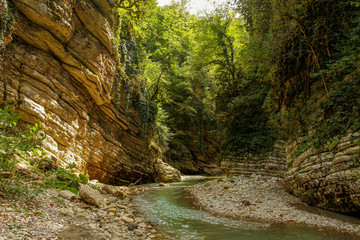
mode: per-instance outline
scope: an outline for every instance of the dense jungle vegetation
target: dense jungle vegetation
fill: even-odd
[[[122,60],[121,76],[127,76],[128,91],[140,90],[140,94],[132,100],[142,114],[143,132],[151,138],[153,147],[175,164],[191,159],[195,161],[213,161],[222,156],[232,155],[246,157],[263,153],[270,149],[275,139],[295,139],[300,136],[306,136],[302,151],[312,146],[318,148],[342,135],[350,128],[356,130],[360,128],[359,108],[360,104],[360,54],[360,4],[356,1],[312,0],[234,0],[225,5],[217,5],[215,11],[193,15],[188,12],[186,0],[182,0],[163,7],[157,6],[155,1],[135,1],[131,11],[121,7],[118,47]]]

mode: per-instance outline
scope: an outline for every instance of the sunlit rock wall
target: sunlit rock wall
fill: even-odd
[[[300,197],[304,201],[316,206],[338,212],[353,213],[360,213],[360,160],[359,156],[360,150],[360,133],[349,131],[345,136],[340,139],[336,139],[326,147],[322,149],[309,149],[300,155],[296,154],[301,146],[302,141],[299,139],[295,142],[293,142],[287,146],[287,160],[288,170],[285,176],[285,184],[288,190],[295,195]]]
[[[7,45],[1,69],[0,94],[0,105],[5,106],[11,104],[24,121],[31,124],[42,123],[47,134],[44,146],[47,151],[55,156],[59,162],[64,164],[75,163],[78,169],[87,173],[92,177],[108,183],[122,183],[133,182],[140,179],[144,182],[154,179],[154,163],[147,145],[139,135],[138,120],[135,115],[130,124],[125,113],[126,94],[117,88],[117,96],[121,96],[119,103],[116,108],[112,96],[114,92],[114,84],[117,67],[117,62],[112,44],[111,7],[107,0],[11,0],[18,10],[15,14],[16,23],[12,42]]]

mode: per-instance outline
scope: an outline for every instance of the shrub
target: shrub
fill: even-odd
[[[29,158],[30,155],[45,155],[46,152],[40,149],[42,141],[45,137],[45,133],[41,131],[41,125],[37,124],[33,126],[28,125],[22,130],[18,127],[18,123],[20,119],[17,114],[10,111],[11,106],[8,106],[3,109],[0,108],[0,169],[7,171],[13,169],[16,163],[18,158],[15,156],[20,156],[23,158]]]
[[[75,165],[74,164],[68,165],[65,169],[63,168],[58,168],[52,172],[54,177],[50,177],[46,179],[46,182],[47,186],[65,190],[68,190],[76,194],[78,193],[78,188],[80,184],[80,183],[85,184],[89,181],[88,180],[89,176],[87,174],[81,173],[78,175],[74,172]]]

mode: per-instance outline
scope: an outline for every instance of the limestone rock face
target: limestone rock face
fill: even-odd
[[[154,161],[146,144],[139,134],[138,120],[134,118],[130,124],[124,110],[126,95],[121,88],[115,91],[115,77],[117,69],[117,62],[112,44],[111,7],[108,0],[12,0],[18,10],[15,16],[15,30],[13,34],[13,40],[6,47],[4,58],[0,71],[0,106],[11,105],[24,121],[29,124],[42,123],[47,136],[43,147],[63,164],[75,163],[79,170],[89,174],[90,178],[109,183],[126,183],[138,181],[145,182],[153,180],[154,176]],[[114,104],[114,94],[121,96],[120,103]]]
[[[168,164],[164,162],[160,159],[157,159],[156,164],[156,170],[157,174],[156,181],[161,182],[174,182],[181,181],[181,175],[180,171],[179,171]]]
[[[287,160],[288,170],[285,176],[285,185],[290,192],[299,197],[304,201],[313,205],[326,209],[338,212],[349,213],[360,213],[360,160],[359,156],[360,152],[360,136],[359,132],[348,132],[347,135],[329,144],[329,146],[318,150],[314,149],[310,149],[304,152],[299,156],[295,155],[299,148],[299,144],[295,142],[288,144],[287,149]]]
[[[285,145],[285,141],[276,141],[274,145],[273,150],[262,157],[255,157],[251,159],[242,159],[234,157],[229,157],[223,160],[221,164],[223,169],[227,175],[252,174],[256,174],[272,176],[277,177],[283,177],[286,171],[286,164]]]

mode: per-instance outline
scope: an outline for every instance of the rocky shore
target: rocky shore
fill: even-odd
[[[132,202],[132,197],[146,190],[143,188],[134,188],[120,187],[120,190],[113,186],[100,184],[96,188],[101,191],[94,190],[95,196],[86,196],[90,187],[86,184],[84,189],[80,188],[79,195],[75,195],[68,191],[61,191],[54,189],[41,189],[39,193],[32,192],[37,190],[33,188],[28,196],[26,192],[17,198],[9,198],[5,196],[0,196],[0,239],[64,239],[68,240],[73,239],[94,239],[101,240],[110,239],[117,240],[130,239],[134,240],[139,239],[164,239],[161,235],[147,219],[136,211]],[[29,190],[34,186],[29,183],[24,183]],[[103,206],[95,206],[99,204]]]
[[[211,181],[188,187],[187,190],[193,199],[194,203],[201,209],[210,212],[215,215],[228,217],[234,219],[251,220],[265,222],[272,224],[281,224],[292,223],[311,227],[323,230],[333,230],[347,234],[355,239],[360,239],[360,218],[359,220],[328,212],[305,205],[296,197],[287,193],[283,184],[283,178],[272,177],[257,175],[247,175]]]
[[[119,187],[92,182],[79,188],[79,194],[75,195],[68,191],[61,191],[50,188],[46,189],[37,187],[35,183],[24,182],[27,190],[18,198],[10,198],[0,193],[0,240],[15,239],[92,239],[105,240],[110,239],[117,240],[130,239],[135,240],[168,239],[153,224],[137,211],[132,200],[135,196],[147,190],[143,187]],[[254,175],[249,176],[240,176],[214,180],[188,187],[187,190],[198,207],[215,215],[236,219],[265,222],[271,224],[280,224],[293,223],[324,230],[333,230],[347,234],[350,239],[360,239],[360,220],[328,212],[307,206],[294,196],[286,192],[282,178]]]

